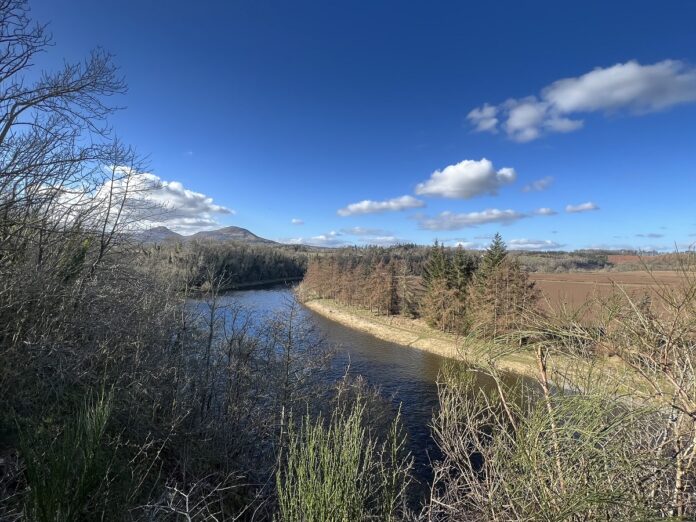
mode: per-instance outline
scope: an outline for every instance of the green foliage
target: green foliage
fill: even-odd
[[[423,278],[426,288],[431,286],[433,282],[442,279],[449,279],[451,271],[449,261],[445,253],[444,245],[440,244],[436,241],[430,251],[429,257],[423,271]]]
[[[288,428],[288,446],[276,477],[279,509],[277,519],[286,522],[322,522],[326,521],[349,522],[360,520],[398,520],[403,510],[404,494],[409,481],[410,458],[402,456],[404,440],[400,433],[398,416],[394,421],[385,441],[381,445],[365,422],[366,413],[364,400],[360,398],[350,407],[340,406],[327,422],[320,418],[314,420],[308,415],[304,416],[299,428],[295,428],[290,417]]]
[[[307,263],[307,253],[294,247],[277,245],[249,245],[233,241],[221,242],[203,241],[205,242],[167,243],[144,246],[145,258],[150,266],[164,274],[172,274],[178,279],[183,279],[190,288],[202,289],[211,277],[224,283],[222,289],[230,289],[268,282],[277,282],[298,280],[304,275]]]
[[[490,244],[484,253],[481,260],[480,269],[481,273],[486,274],[492,271],[507,257],[508,253],[507,248],[500,234],[496,233]]]
[[[104,446],[104,435],[112,408],[112,397],[103,394],[94,401],[89,401],[71,417],[58,436],[51,441],[49,433],[23,433],[21,442],[22,454],[25,460],[27,482],[29,487],[24,510],[31,519],[41,522],[71,521],[82,519],[103,517],[108,497],[106,489],[109,479],[110,457]]]
[[[465,294],[468,287],[471,282],[477,268],[477,264],[475,258],[465,252],[460,246],[456,249],[454,257],[452,261],[452,278],[451,286],[455,288],[460,294]]]

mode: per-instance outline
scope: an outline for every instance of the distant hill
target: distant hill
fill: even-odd
[[[276,242],[257,236],[248,230],[240,227],[232,226],[231,226],[220,229],[211,231],[202,231],[187,237],[186,240],[230,241],[235,241],[248,243],[267,244],[277,244]]]
[[[164,226],[158,226],[139,233],[137,238],[146,243],[158,243],[172,241],[181,241],[185,239],[182,235],[175,232]]]
[[[154,243],[174,241],[210,241],[221,242],[232,241],[241,242],[249,244],[262,244],[273,245],[278,243],[258,236],[246,229],[234,226],[225,227],[217,230],[199,232],[189,236],[185,236],[177,233],[164,226],[159,226],[143,232],[138,236],[145,242]]]

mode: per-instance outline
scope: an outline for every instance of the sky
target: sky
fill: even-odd
[[[684,0],[657,3],[644,1],[524,2],[280,1],[142,1],[31,1],[33,17],[49,24],[55,44],[36,65],[50,70],[83,58],[96,46],[110,51],[130,87],[115,103],[124,108],[111,121],[118,135],[148,157],[147,175],[162,182],[156,198],[182,210],[164,224],[183,234],[235,224],[273,240],[317,245],[419,243],[443,242],[477,249],[499,231],[511,248],[562,250],[587,248],[684,249],[696,242],[696,1]]]

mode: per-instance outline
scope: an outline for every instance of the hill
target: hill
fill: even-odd
[[[158,226],[139,233],[138,238],[146,243],[157,243],[173,241],[181,241],[185,239],[181,234],[179,234],[164,226]]]
[[[199,232],[185,238],[186,240],[211,241],[235,241],[248,243],[265,244],[279,244],[274,241],[263,238],[258,236],[246,229],[234,226],[230,226],[216,230]]]
[[[256,244],[275,245],[279,244],[274,241],[263,238],[244,228],[233,226],[225,227],[217,230],[207,231],[202,231],[189,236],[179,234],[164,226],[158,226],[140,233],[139,237],[143,242],[150,243],[173,242],[203,241],[222,242],[233,241],[251,244]]]

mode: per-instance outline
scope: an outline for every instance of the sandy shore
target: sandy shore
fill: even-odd
[[[343,305],[329,299],[314,299],[303,303],[309,309],[329,319],[351,328],[368,333],[380,339],[407,347],[427,351],[448,358],[468,361],[476,365],[483,365],[491,360],[491,354],[496,354],[496,368],[530,376],[535,374],[536,364],[534,356],[530,353],[519,352],[501,355],[501,347],[438,331],[429,327],[422,320],[399,317],[378,316],[368,311]]]

